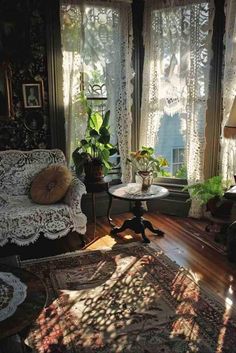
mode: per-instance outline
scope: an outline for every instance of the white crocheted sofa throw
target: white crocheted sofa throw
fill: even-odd
[[[50,239],[55,239],[64,236],[73,230],[80,234],[85,234],[87,220],[81,209],[81,201],[82,195],[86,193],[85,185],[77,178],[73,179],[65,197],[60,203],[49,205],[42,205],[36,204],[30,199],[29,194],[31,183],[34,177],[43,169],[52,164],[66,164],[65,156],[62,151],[57,149],[51,150],[43,150],[22,151],[12,150],[0,152],[0,247],[9,241],[18,245],[27,245],[35,241],[41,234]]]

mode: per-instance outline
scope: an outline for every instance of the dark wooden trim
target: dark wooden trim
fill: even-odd
[[[133,45],[134,49],[133,54],[133,65],[135,76],[133,82],[134,87],[133,94],[133,100],[132,115],[133,119],[132,128],[132,150],[137,150],[139,147],[139,137],[141,114],[141,108],[142,86],[143,63],[144,59],[144,51],[142,31],[143,29],[143,22],[144,0],[139,0],[132,3],[133,27],[133,33],[134,41]]]
[[[65,152],[65,129],[64,112],[63,99],[62,76],[62,58],[61,47],[60,24],[60,9],[59,0],[53,1],[45,2],[45,11],[47,27],[46,26],[47,42],[47,58],[48,80],[48,91],[49,111],[51,134],[51,148],[58,148]]]
[[[223,116],[222,99],[222,87],[223,65],[223,61],[224,45],[223,41],[225,28],[224,0],[215,0],[215,15],[213,27],[213,34],[212,43],[213,57],[211,65],[210,80],[209,90],[208,109],[206,115],[206,120],[207,124],[206,129],[205,169],[204,171],[206,179],[218,174],[219,174],[219,159],[220,146],[221,124]]]
[[[175,185],[179,186],[183,188],[186,184],[187,186],[187,180],[185,179],[176,178],[166,177],[157,177],[159,178],[155,178],[155,183],[159,185],[160,185],[164,184],[168,186],[169,185]]]

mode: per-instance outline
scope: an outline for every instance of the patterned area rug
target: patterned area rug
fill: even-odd
[[[159,250],[137,244],[131,244],[127,246],[120,246],[108,251],[84,251],[42,260],[27,261],[22,264],[24,268],[37,274],[45,281],[49,291],[49,303],[37,320],[28,337],[28,344],[34,348],[35,352],[44,353],[173,353],[180,353],[194,352],[205,353],[236,352],[236,321],[231,318],[230,302],[225,306],[221,305],[215,297],[206,292],[196,284],[188,273],[174,263]]]

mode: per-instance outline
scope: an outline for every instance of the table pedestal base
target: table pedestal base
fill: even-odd
[[[132,211],[134,215],[133,219],[125,220],[122,226],[120,227],[113,227],[113,228],[110,233],[111,235],[115,235],[124,231],[127,229],[133,230],[136,234],[141,234],[143,239],[144,244],[145,243],[150,243],[150,241],[145,234],[145,229],[148,229],[156,235],[161,237],[164,236],[164,232],[160,230],[153,227],[150,221],[146,220],[142,217],[145,212],[145,210],[142,206],[140,201],[135,201],[135,207],[133,207]],[[109,223],[113,226],[111,222]],[[111,219],[108,220],[111,221]]]

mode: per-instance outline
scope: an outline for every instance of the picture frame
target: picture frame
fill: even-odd
[[[35,109],[42,108],[43,104],[43,86],[41,82],[34,82],[32,83],[25,83],[22,85],[23,95],[24,108],[27,109]]]
[[[32,132],[36,132],[41,130],[43,128],[44,122],[44,118],[42,112],[37,110],[30,110],[25,113],[24,120],[24,124],[27,129]]]

